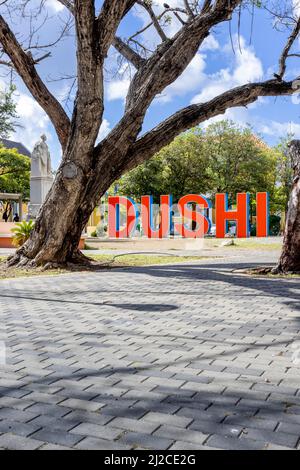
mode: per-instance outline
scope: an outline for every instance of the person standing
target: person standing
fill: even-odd
[[[7,209],[6,208],[3,214],[2,219],[5,220],[3,221],[7,223],[9,217]]]

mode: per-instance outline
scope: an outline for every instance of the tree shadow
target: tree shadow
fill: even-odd
[[[182,278],[185,282],[206,281],[212,281],[229,284],[239,288],[256,291],[255,296],[258,296],[257,292],[261,293],[265,296],[277,297],[291,299],[298,301],[300,300],[300,278],[268,277],[241,274],[236,272],[237,270],[254,267],[260,265],[257,263],[221,263],[223,264],[212,263],[210,264],[199,264],[163,266],[154,266],[133,268],[132,271],[136,274],[143,274],[159,278],[168,278],[168,282],[171,283],[173,278],[177,280]],[[224,296],[224,292],[214,289],[214,295],[219,296]],[[182,291],[181,293],[185,295],[193,295],[193,293]],[[240,289],[236,294],[245,296]],[[295,303],[295,307],[299,309],[300,305]],[[173,295],[172,289],[167,293]],[[179,292],[174,292],[175,296]],[[235,294],[230,292],[230,296]]]
[[[73,304],[77,305],[80,304],[84,305],[97,306],[101,307],[106,306],[112,307],[117,309],[121,309],[139,311],[146,311],[144,312],[155,311],[162,312],[175,310],[179,308],[177,305],[170,304],[154,303],[137,304],[131,303],[115,303],[104,301],[105,302],[77,301],[63,299],[44,297],[40,297],[29,295],[9,294],[2,292],[0,294],[0,298],[6,298],[26,300],[42,302],[46,302],[68,304]],[[78,292],[75,293],[78,294]]]
[[[130,302],[118,302],[110,303],[73,300],[71,296],[98,293],[92,285],[87,291],[71,288],[61,294],[45,287],[44,291],[34,292],[25,289],[20,295],[2,291],[0,295],[3,299],[8,298],[47,302],[69,306],[76,304],[100,307],[114,307],[116,311],[126,309],[141,312],[165,313],[161,318],[168,320],[173,312],[175,321],[181,320],[180,306],[170,303],[134,303],[132,296],[154,295],[187,296],[194,302],[193,295],[200,299],[196,307],[192,305],[191,316],[198,317],[195,325],[185,311],[182,318],[186,325],[186,334],[170,332],[166,328],[163,333],[150,328],[149,332],[138,331],[138,324],[127,328],[121,324],[102,324],[111,320],[107,313],[98,331],[92,327],[92,315],[86,320],[91,331],[69,328],[72,312],[56,328],[55,319],[47,319],[52,327],[49,334],[44,324],[44,337],[36,335],[35,326],[29,326],[33,344],[40,355],[41,364],[46,358],[49,364],[43,370],[44,377],[31,370],[27,371],[26,361],[15,376],[20,377],[25,384],[0,388],[0,396],[20,390],[29,390],[26,398],[30,399],[30,390],[35,388],[57,386],[59,390],[54,394],[66,398],[80,398],[105,404],[101,411],[93,412],[76,411],[76,417],[82,422],[96,422],[103,416],[111,417],[112,427],[114,417],[124,417],[138,420],[151,412],[162,413],[157,419],[157,427],[165,424],[165,415],[171,415],[188,419],[187,429],[182,429],[182,433],[197,430],[210,436],[215,435],[233,439],[232,446],[239,445],[250,449],[254,441],[253,434],[265,446],[271,443],[277,445],[281,437],[279,423],[300,424],[300,397],[294,392],[285,389],[281,379],[267,382],[264,375],[265,370],[272,372],[272,366],[257,367],[256,373],[247,367],[236,373],[237,377],[231,384],[223,369],[217,374],[206,374],[206,365],[213,366],[216,360],[224,358],[234,368],[234,360],[246,352],[253,352],[253,360],[268,348],[285,353],[293,338],[280,338],[280,333],[287,325],[295,335],[299,332],[299,316],[277,320],[279,314],[275,313],[272,338],[258,340],[257,336],[245,341],[239,330],[241,323],[234,324],[234,319],[222,313],[214,314],[204,331],[196,328],[210,318],[201,304],[202,291],[207,297],[247,297],[247,305],[251,297],[274,297],[294,309],[299,309],[300,283],[298,279],[265,278],[240,275],[231,271],[237,268],[237,264],[217,263],[208,264],[160,266],[130,269],[130,273],[145,274],[155,281],[152,285],[140,283],[140,288],[130,284],[127,291],[120,280],[120,289],[101,289],[101,293],[129,296]],[[141,360],[128,358],[128,365],[118,366],[118,354],[112,354],[109,364],[99,356],[98,362],[91,356],[91,368],[80,367],[80,351],[92,350],[106,335],[108,339],[115,334],[115,341],[119,341],[116,351],[122,359],[122,347],[127,345],[127,340],[136,345],[129,354],[139,356]],[[75,361],[61,370],[54,360],[58,358],[64,361],[66,351]],[[287,445],[292,448],[296,447],[300,432],[293,431],[295,436]],[[71,337],[78,338],[81,349],[77,349],[76,340],[68,353],[68,342]],[[214,325],[222,321],[223,327],[220,336],[216,336]],[[148,386],[150,377],[160,377],[161,381]],[[252,320],[247,321],[247,309],[243,308],[244,321],[250,328]],[[153,358],[147,358],[149,344],[154,348]],[[66,414],[62,419],[74,416],[74,412],[66,407]],[[198,349],[197,344],[212,346],[207,351]],[[172,350],[172,345],[176,345],[177,358],[167,352]],[[219,286],[235,286],[231,291],[222,291]],[[56,294],[70,296],[70,300],[58,298]],[[169,292],[165,287],[165,278],[170,286]],[[12,335],[9,340],[14,344],[17,339]],[[179,286],[181,279],[188,291]],[[251,388],[244,388],[247,381],[251,382]],[[259,319],[254,319],[253,327],[257,326]],[[261,326],[268,331],[271,325]],[[172,287],[172,280],[180,281]],[[206,281],[215,281],[209,287]],[[219,391],[211,390],[214,384]],[[145,318],[137,313],[136,318]],[[23,355],[20,347],[20,361]],[[282,372],[282,378],[289,379]],[[125,347],[124,356],[129,352]],[[190,289],[189,281],[193,282]],[[180,349],[181,343],[185,349]]]

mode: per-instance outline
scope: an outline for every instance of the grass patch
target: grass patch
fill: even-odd
[[[272,274],[270,273],[266,275],[268,278],[287,279],[300,279],[300,274]]]
[[[131,255],[117,255],[117,258],[112,255],[92,255],[89,257],[95,261],[94,272],[98,269],[128,267],[142,266],[159,264],[160,265],[173,264],[204,259],[204,257],[188,256],[147,255],[143,254]],[[32,269],[20,268],[6,268],[5,263],[7,257],[0,257],[0,280],[38,276],[49,275],[53,276],[63,274],[73,271],[75,270],[62,269],[44,270],[41,268]],[[88,271],[88,269],[81,267],[77,271]]]
[[[300,277],[300,273],[276,273],[276,274],[272,272],[272,266],[264,266],[266,267],[262,267],[243,269],[239,269],[231,271],[235,274],[239,274],[246,275],[253,277],[261,278],[278,279],[299,279]]]
[[[225,246],[224,248],[233,248],[248,249],[262,251],[276,251],[281,250],[282,246],[282,242],[271,242],[269,243],[265,242],[261,242],[249,240],[234,239],[234,245]]]
[[[0,280],[9,279],[29,277],[45,275],[57,275],[62,274],[68,272],[67,270],[63,269],[59,269],[44,271],[40,268],[35,269],[17,268],[11,268],[7,269],[5,265],[6,257],[0,257]]]
[[[141,266],[160,264],[173,264],[204,259],[204,257],[190,256],[157,255],[139,254],[117,255],[107,255],[92,255],[91,258],[96,261],[105,264],[109,264],[113,267],[123,267],[130,266],[128,267]]]
[[[40,276],[46,275],[49,276],[53,276],[67,273],[69,271],[62,269],[50,270],[42,271],[44,270],[38,268],[29,270],[30,269],[25,269],[17,268],[19,269],[11,268],[8,270],[1,270],[2,267],[0,265],[0,280],[9,279],[22,278]]]
[[[94,247],[88,244],[85,244],[84,249],[84,250],[88,251],[89,250],[99,250],[99,249],[98,247]]]

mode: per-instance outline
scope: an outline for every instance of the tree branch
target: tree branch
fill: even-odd
[[[138,69],[143,66],[146,61],[145,59],[144,59],[127,44],[120,39],[119,37],[115,37],[113,44],[116,50],[124,57],[130,62],[133,64],[136,69]]]
[[[261,96],[269,96],[292,95],[297,89],[294,82],[278,82],[278,80],[270,80],[265,82],[249,84],[235,88],[224,93],[205,103],[192,105],[185,108],[176,113],[152,130],[148,132],[136,141],[129,152],[127,160],[124,165],[123,172],[127,171],[144,162],[149,159],[162,148],[171,143],[176,136],[185,131],[211,118],[224,113],[230,108],[249,105],[254,102]]]
[[[127,4],[124,10],[123,14],[123,18],[124,18],[134,5],[136,2],[136,0],[128,0],[127,3]]]
[[[74,12],[77,43],[77,91],[71,124],[71,131],[67,153],[74,155],[78,155],[78,149],[82,151],[91,152],[98,134],[102,119],[104,107],[103,90],[103,63],[104,59],[100,53],[100,45],[98,40],[97,27],[95,12],[95,0],[74,0]],[[93,120],[87,119],[87,113],[93,116]]]
[[[299,34],[300,30],[300,18],[299,18],[290,36],[289,37],[287,42],[284,48],[279,61],[279,70],[278,77],[282,79],[286,71],[286,61],[289,56],[289,53],[293,45]]]
[[[0,41],[4,51],[10,59],[15,69],[22,79],[32,95],[47,114],[54,126],[63,149],[65,149],[68,139],[70,127],[70,123],[69,118],[60,104],[50,92],[42,80],[37,72],[33,58],[25,53],[9,26],[0,14]]]
[[[74,1],[72,0],[57,0],[63,5],[74,15],[75,12],[74,7]],[[132,7],[135,2],[135,1],[128,0],[123,15],[124,16],[127,14]]]
[[[171,39],[162,43],[157,49],[155,53],[148,59],[144,66],[139,69],[131,83],[126,103],[126,110],[136,106],[139,101],[144,107],[148,106],[155,96],[160,93],[169,85],[175,81],[185,69],[194,57],[203,41],[209,34],[211,28],[223,21],[230,18],[232,13],[236,6],[240,4],[242,0],[218,0],[212,10],[207,13],[198,15],[191,21],[187,24]]]
[[[189,4],[189,1],[188,0],[184,0],[184,4],[187,12],[187,14],[191,20],[194,16],[194,14]]]
[[[96,82],[98,78],[94,75],[96,71],[95,72],[96,63],[99,58],[98,46],[95,40],[96,27],[95,10],[94,0],[86,0],[83,2],[79,0],[75,0],[74,7],[77,41],[77,62],[78,84],[79,93],[85,92],[85,96],[94,92],[94,85],[89,81],[94,78]]]
[[[137,0],[137,3],[143,7],[148,13],[157,32],[163,41],[167,41],[168,39],[161,26],[160,25],[159,21],[154,12],[151,6],[151,4],[146,1],[142,0]]]
[[[100,41],[101,53],[106,56],[109,48],[112,44],[118,27],[122,19],[128,12],[136,2],[136,0],[105,0],[101,11],[99,16],[97,20],[98,25],[99,43]]]
[[[229,18],[233,10],[242,0],[217,0],[212,11],[204,15],[199,15],[192,21],[181,29],[172,39],[162,43],[155,52],[136,73],[131,83],[126,102],[125,112],[122,118],[106,138],[95,147],[94,155],[97,169],[103,166],[110,163],[105,160],[109,157],[112,147],[115,153],[115,157],[119,163],[115,165],[114,174],[116,178],[120,176],[120,172],[127,158],[127,153],[136,140],[142,127],[145,115],[154,97],[179,77],[196,54],[201,43],[209,33],[211,27]]]
[[[207,13],[211,8],[212,1],[210,0],[205,0],[203,5],[201,13]]]
[[[65,6],[70,12],[70,13],[74,14],[74,5],[72,1],[70,0],[58,0],[61,4]]]
[[[79,155],[78,149],[82,149],[82,153],[87,152],[92,152],[96,140],[98,135],[103,116],[104,106],[103,65],[109,48],[112,44],[119,24],[124,15],[134,4],[136,0],[104,0],[99,16],[96,18],[95,5],[95,0],[74,0],[74,13],[76,29],[77,45],[77,66],[78,86],[71,126],[71,135],[69,152],[72,155]],[[93,119],[87,119],[87,112]]]

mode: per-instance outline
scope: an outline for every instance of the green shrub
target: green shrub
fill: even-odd
[[[276,236],[280,234],[281,224],[281,219],[279,216],[275,215],[270,215],[269,220],[269,235],[272,236]],[[256,235],[256,231],[257,229],[256,224],[252,224],[250,234],[255,237]]]
[[[10,230],[13,232],[13,237],[12,241],[13,245],[17,247],[21,247],[29,238],[34,227],[34,221],[32,220],[27,221],[23,221],[19,223],[16,223],[16,227]]]
[[[280,234],[281,223],[281,219],[280,216],[274,215],[270,215],[269,222],[269,227],[270,227],[269,231],[271,236],[276,236]]]
[[[251,224],[250,231],[250,233],[251,237],[255,237],[256,235],[256,231],[257,229],[256,224]]]

